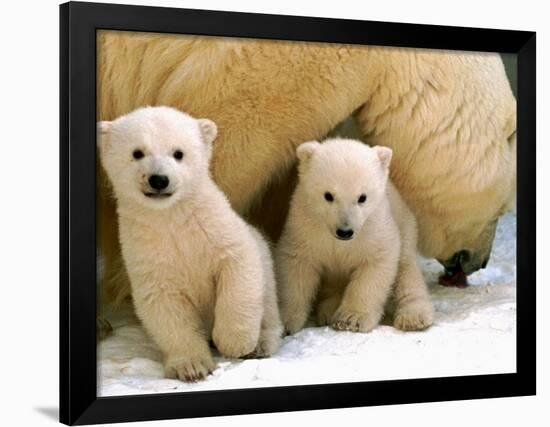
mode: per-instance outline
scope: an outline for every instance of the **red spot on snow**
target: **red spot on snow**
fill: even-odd
[[[465,288],[468,286],[467,277],[465,273],[461,271],[459,271],[449,274],[450,273],[445,273],[439,277],[439,284],[443,286],[450,287]]]

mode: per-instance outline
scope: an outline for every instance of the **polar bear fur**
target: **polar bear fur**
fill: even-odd
[[[129,275],[136,312],[148,332],[163,352],[167,376],[189,381],[201,379],[214,369],[214,364],[209,346],[210,337],[222,355],[229,357],[240,357],[253,353],[257,356],[267,356],[278,348],[282,329],[279,317],[272,260],[268,245],[259,232],[247,224],[233,211],[224,195],[213,182],[209,174],[209,159],[217,129],[214,123],[206,119],[196,119],[168,107],[141,108],[110,122],[99,123],[99,142],[101,161],[113,185],[118,208],[120,239],[123,257]],[[160,176],[168,178],[165,189],[157,189],[151,178]],[[133,158],[134,150],[139,150],[139,158]],[[182,159],[173,157],[179,149]]]
[[[516,103],[504,71],[501,59],[496,55],[481,53],[445,53],[434,51],[417,51],[413,54],[407,49],[378,51],[379,61],[369,67],[370,79],[380,85],[369,95],[369,102],[358,114],[360,128],[370,145],[384,145],[393,148],[392,179],[400,193],[415,213],[419,227],[419,248],[423,255],[436,258],[444,264],[451,262],[453,256],[461,251],[467,252],[461,267],[468,274],[486,265],[490,254],[498,218],[513,207],[515,200],[516,178]]]
[[[330,139],[321,144],[317,142],[308,142],[298,146],[299,170],[299,182],[292,198],[287,222],[276,250],[276,271],[283,323],[288,333],[294,333],[304,326],[315,300],[317,300],[317,321],[320,325],[329,324],[335,329],[368,332],[378,325],[393,288],[396,306],[394,325],[403,330],[419,330],[431,326],[433,319],[433,308],[425,282],[416,262],[416,221],[388,178],[392,150],[386,147],[369,147],[357,141],[344,139]]]
[[[474,269],[485,260],[492,241],[496,219],[510,206],[515,190],[515,102],[499,54],[489,53],[453,52],[367,46],[159,34],[100,31],[98,37],[98,115],[100,120],[110,120],[144,105],[169,105],[199,117],[209,117],[217,123],[219,130],[211,165],[213,177],[238,212],[263,228],[273,240],[277,239],[284,223],[295,180],[296,147],[302,142],[321,138],[354,112],[365,140],[371,144],[390,147],[394,150],[391,173],[397,187],[420,222],[419,246],[424,255],[446,261],[463,248],[471,253],[471,261],[467,268]],[[122,297],[130,291],[121,260],[114,200],[110,197],[109,184],[100,167],[98,171],[99,243],[105,263],[104,283],[111,297]]]

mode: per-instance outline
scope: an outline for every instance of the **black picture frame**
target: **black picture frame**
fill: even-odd
[[[535,180],[536,36],[535,32],[377,22],[138,6],[70,2],[60,5],[60,421],[67,424],[84,424],[301,410],[532,395],[536,393],[536,373],[535,204],[536,184]],[[96,242],[95,190],[96,124],[96,32],[100,29],[298,40],[509,53],[518,54],[518,103],[517,288],[517,373],[506,374],[382,381],[218,391],[210,391],[98,398],[96,383]]]

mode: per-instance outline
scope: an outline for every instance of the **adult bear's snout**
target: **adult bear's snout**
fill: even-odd
[[[463,272],[467,275],[471,274],[480,269],[486,268],[489,260],[489,256],[481,257],[467,250],[462,250],[457,252],[449,259],[445,261],[439,261],[446,269],[447,273],[452,274],[459,272]]]

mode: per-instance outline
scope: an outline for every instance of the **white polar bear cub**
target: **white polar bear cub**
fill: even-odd
[[[383,315],[388,299],[393,290],[396,306],[394,326],[404,330],[420,330],[432,325],[433,307],[424,279],[416,263],[416,224],[414,216],[402,200],[388,177],[392,151],[385,147],[370,147],[358,141],[337,138],[322,142],[307,142],[297,147],[299,181],[291,202],[288,218],[277,247],[275,260],[282,319],[287,332],[294,333],[303,327],[315,302],[317,322],[321,325],[330,324],[334,329],[367,332],[377,326]]]
[[[124,261],[129,274],[136,313],[151,336],[163,352],[166,376],[189,381],[202,379],[215,368],[209,345],[210,337],[222,355],[230,357],[241,357],[247,355],[266,356],[274,352],[280,344],[282,329],[278,309],[273,263],[268,245],[259,232],[249,225],[234,212],[225,196],[209,176],[209,164],[213,141],[217,134],[216,124],[208,119],[197,119],[169,107],[145,107],[109,122],[99,122],[98,127],[101,162],[113,186],[118,208],[120,241]]]

